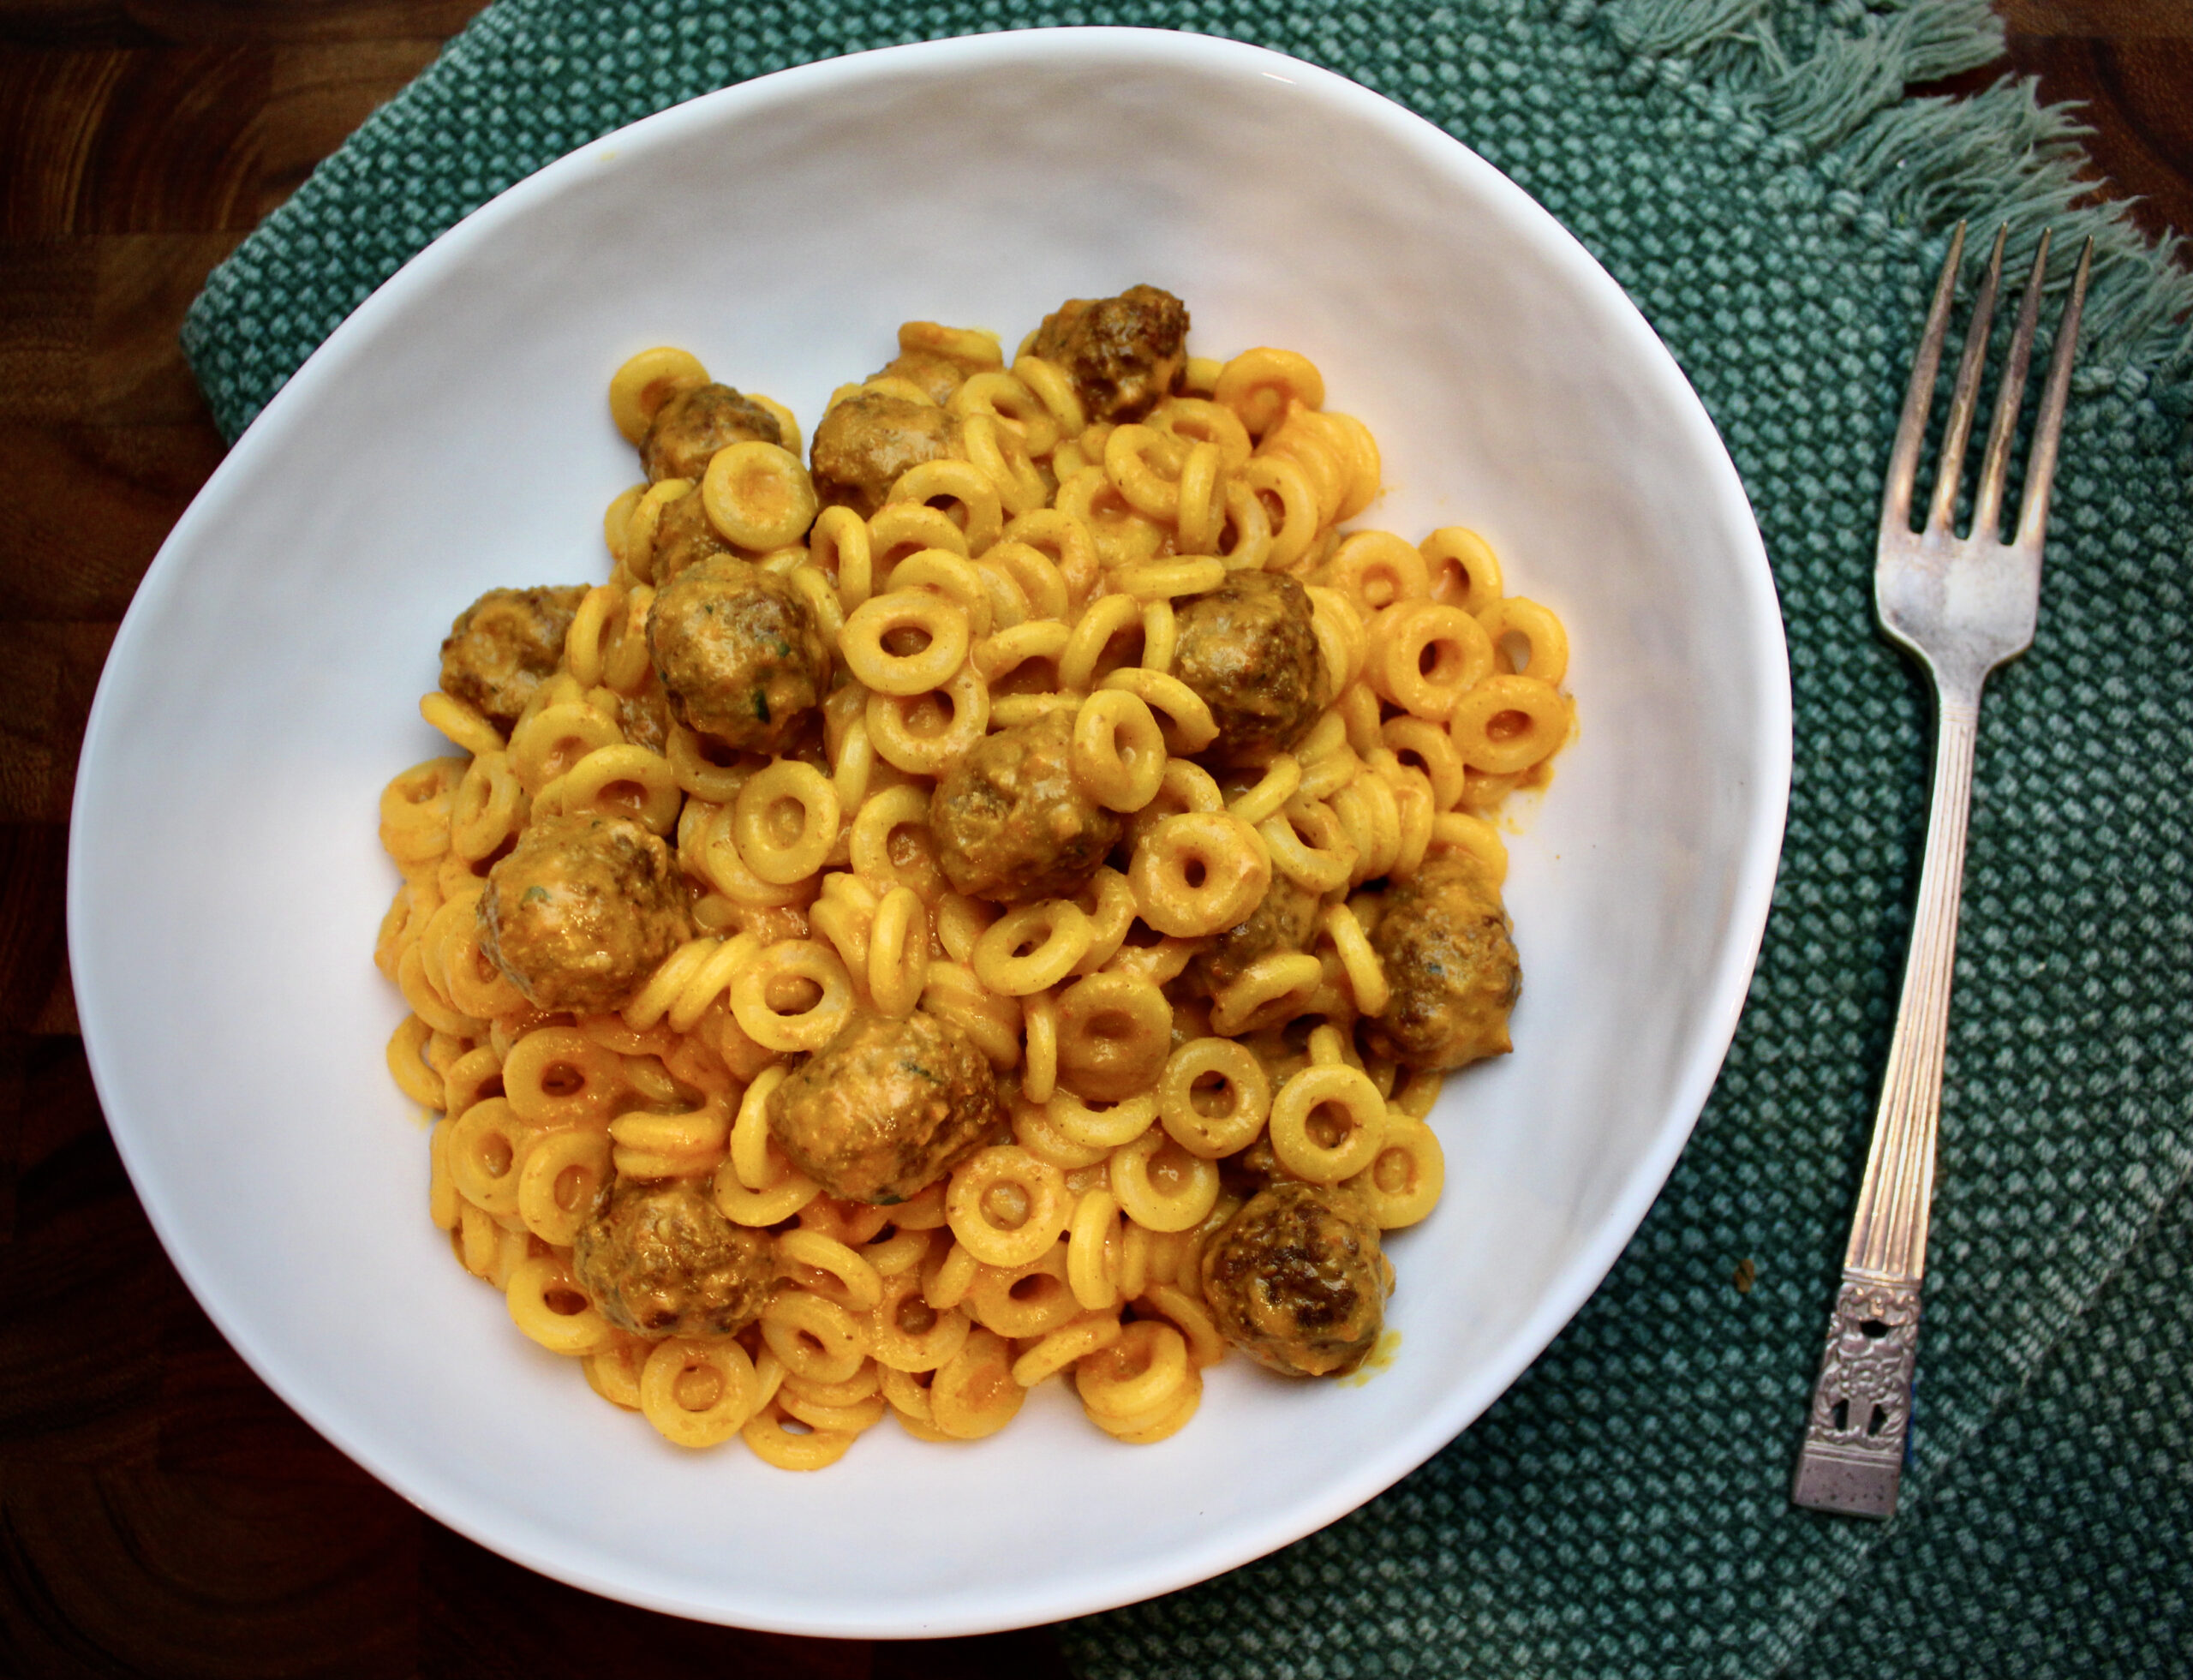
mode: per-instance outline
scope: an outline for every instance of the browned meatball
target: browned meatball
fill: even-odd
[[[1021,904],[1074,894],[1085,886],[1119,840],[1121,819],[1087,796],[1071,773],[1072,715],[1055,712],[1036,722],[991,733],[939,780],[930,806],[930,826],[937,841],[939,865],[956,891],[1003,904]]]
[[[690,1182],[619,1181],[601,1200],[574,1240],[573,1266],[577,1280],[606,1319],[628,1332],[646,1337],[728,1336],[756,1319],[779,1276],[769,1234],[734,1224]]]
[[[1370,1025],[1369,1042],[1373,1051],[1409,1066],[1444,1070],[1509,1051],[1509,1015],[1520,993],[1520,964],[1498,894],[1483,868],[1464,853],[1443,852],[1428,858],[1412,880],[1389,887],[1371,942],[1392,989],[1388,1008]]]
[[[1232,983],[1254,962],[1274,953],[1308,951],[1323,900],[1276,870],[1263,899],[1244,922],[1219,934],[1198,957],[1206,980],[1215,992]]]
[[[880,370],[880,374],[904,379],[919,388],[940,406],[946,403],[968,375],[965,368],[948,357],[927,350],[905,350]]]
[[[705,559],[732,552],[706,517],[704,498],[696,490],[664,507],[654,535],[651,575],[656,588],[666,584],[688,568]]]
[[[832,669],[831,648],[814,612],[796,588],[783,577],[727,555],[692,565],[656,594],[647,627],[650,652],[672,716],[690,728],[734,747],[757,752],[774,752],[826,693]]]
[[[507,730],[514,724],[542,681],[556,670],[568,631],[586,585],[489,590],[457,617],[442,646],[440,689]]]
[[[1120,422],[1140,420],[1162,398],[1177,390],[1187,363],[1185,345],[1190,320],[1185,303],[1167,291],[1139,284],[1116,296],[1098,300],[1070,300],[1043,321],[1031,348],[1033,354],[1061,365],[1071,378],[1091,421]]]
[[[648,829],[629,819],[587,816],[539,818],[523,831],[511,852],[493,866],[478,907],[483,950],[531,1004],[543,1011],[603,1011],[621,1007],[690,931],[686,889],[666,845]]]
[[[664,403],[654,416],[640,449],[642,462],[650,482],[678,478],[699,481],[714,453],[736,443],[756,440],[784,446],[784,433],[776,416],[729,386],[711,383],[680,393]]]
[[[854,1201],[889,1206],[910,1199],[1000,1133],[1006,1121],[989,1061],[965,1031],[939,1017],[918,1011],[901,1020],[858,1013],[829,1044],[788,1077],[771,1096],[768,1110],[772,1133],[792,1161],[832,1194]]]
[[[1382,1253],[1378,1229],[1353,1192],[1286,1180],[1259,1191],[1211,1240],[1202,1262],[1205,1300],[1221,1332],[1258,1362],[1283,1374],[1337,1375],[1353,1370],[1373,1351],[1383,1329],[1383,1307],[1390,1274]]]
[[[874,391],[863,391],[834,405],[817,427],[810,451],[812,480],[821,506],[845,505],[867,518],[885,504],[893,482],[909,469],[929,461],[956,457],[962,447],[960,421],[942,408]]]
[[[648,680],[633,694],[618,696],[617,720],[628,742],[659,753],[666,750],[671,723],[667,697],[651,673]]]
[[[1220,731],[1216,741],[1198,756],[1215,767],[1259,765],[1299,744],[1316,721],[1325,702],[1325,676],[1307,593],[1291,577],[1260,571],[1236,571],[1214,589],[1176,604],[1178,634],[1174,673],[1209,705]]]

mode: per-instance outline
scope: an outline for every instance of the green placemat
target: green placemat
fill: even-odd
[[[714,87],[833,53],[1007,27],[1092,22],[1181,27],[1250,39],[1344,72],[1443,124],[1541,199],[1626,286],[1684,366],[1727,440],[1765,530],[1790,632],[1797,721],[1795,791],[1777,904],[1742,1028],[1694,1139],[1629,1251],[1575,1323],[1481,1422],[1418,1473],[1347,1521],[1228,1577],[1067,1629],[1068,1651],[1090,1677],[1239,1677],[2184,1673],[2193,1639],[2193,1418],[2184,1252],[2193,1225],[2193,908],[2185,846],[2193,683],[2183,658],[2193,554],[2193,284],[2112,220],[2076,209],[2065,120],[2008,84],[1957,105],[1903,98],[1906,84],[1987,63],[2000,39],[1980,0],[1497,0],[1296,9],[1262,0],[710,7],[652,0],[501,0],[338,153],[216,274],[188,321],[185,344],[221,422],[233,435],[347,312],[427,240],[509,182],[612,127]],[[1925,813],[1927,698],[1870,625],[1871,525],[1906,358],[1949,222],[2099,232],[2103,245],[2055,504],[2039,639],[1990,689],[1981,739],[1911,1470],[1898,1519],[1885,1527],[1795,1511],[1785,1497],[1885,1051]]]

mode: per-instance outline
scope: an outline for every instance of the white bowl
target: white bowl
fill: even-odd
[[[1736,474],[1694,392],[1618,287],[1540,207],[1462,146],[1397,106],[1318,69],[1235,44],[1168,33],[1071,29],[913,45],[792,69],[690,103],[589,146],[502,194],[415,260],[346,320],[247,432],[159,554],[115,643],[87,732],[75,807],[69,918],[80,1013],[105,1109],[140,1195],[182,1276],[254,1369],[334,1444],[434,1516],[516,1560],[595,1592],[690,1617],[815,1635],[941,1635],[1039,1623],[1148,1597],[1235,1566],[1336,1519],[1410,1471],[1481,1414],[1592,1293],[1658,1191],[1706,1096],[1736,1021],[1770,899],[1790,767],[1787,662],[1768,566]],[[1383,444],[1389,491],[1364,521],[1408,535],[1462,522],[1492,539],[1515,589],[1555,606],[1570,628],[1581,732],[1513,846],[1509,900],[1527,977],[1512,1056],[1455,1079],[1436,1119],[1449,1163],[1446,1200],[1426,1225],[1395,1237],[1397,1360],[1365,1384],[1290,1384],[1228,1360],[1190,1428],[1149,1449],[1112,1444],[1052,1384],[990,1442],[940,1449],[881,1427],[819,1476],[778,1473],[736,1446],[689,1455],[593,1396],[576,1367],[529,1344],[426,1221],[426,1137],[382,1063],[402,1006],[368,957],[395,876],[374,836],[383,781],[439,744],[415,713],[451,618],[485,588],[602,577],[601,509],[636,472],[605,411],[608,374],[643,344],[686,344],[721,377],[792,403],[810,429],[828,391],[887,359],[898,321],[923,317],[1023,332],[1059,301],[1146,280],[1183,296],[1203,354],[1272,343],[1304,350]]]

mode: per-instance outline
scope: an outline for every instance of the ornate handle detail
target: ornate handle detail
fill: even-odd
[[[1885,1517],[1893,1513],[1908,1437],[1920,1306],[1918,1283],[1885,1281],[1845,1271],[1832,1317],[1792,1489],[1793,1501],[1802,1506],[1851,1515]]]

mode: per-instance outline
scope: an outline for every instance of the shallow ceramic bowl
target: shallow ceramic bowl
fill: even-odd
[[[595,143],[507,192],[420,255],[346,321],[251,427],[174,533],[128,613],[99,689],[79,778],[69,902],[75,983],[99,1091],[138,1191],[180,1271],[242,1356],[330,1440],[433,1516],[511,1557],[595,1592],[696,1617],[819,1635],[935,1635],[1033,1623],[1146,1597],[1234,1566],[1330,1522],[1395,1481],[1477,1418],[1592,1293],[1659,1189],[1704,1101],[1735,1025],[1769,902],[1790,765],[1787,661],[1768,568],[1736,472],[1676,365],[1613,282],[1539,206],[1462,146],[1397,106],[1317,69],[1237,45],[1164,33],[1061,30],[911,46],[798,69],[695,101]],[[1154,1448],[1114,1445],[1050,1384],[1004,1434],[971,1448],[925,1446],[886,1425],[823,1474],[780,1474],[736,1446],[690,1455],[592,1395],[577,1367],[529,1344],[426,1220],[427,1136],[382,1065],[401,1006],[369,959],[395,875],[374,837],[382,783],[440,744],[415,714],[450,619],[486,588],[602,577],[601,509],[636,472],[606,413],[608,374],[640,346],[684,344],[720,377],[791,403],[810,430],[828,391],[886,361],[902,319],[988,325],[1013,340],[1058,302],[1148,280],[1186,298],[1201,354],[1272,343],[1305,351],[1383,443],[1389,492],[1364,520],[1409,535],[1461,522],[1492,539],[1510,583],[1566,619],[1581,732],[1512,841],[1511,906],[1527,981],[1512,1056],[1453,1080],[1437,1115],[1449,1180],[1435,1217],[1392,1241],[1397,1358],[1367,1384],[1288,1384],[1234,1359],[1215,1370],[1193,1425]]]

